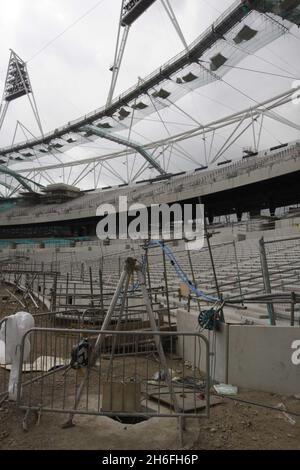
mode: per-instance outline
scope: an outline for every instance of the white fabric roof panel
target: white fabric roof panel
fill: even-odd
[[[110,115],[92,120],[93,114],[97,115],[98,110],[88,116],[90,122],[109,133],[121,131],[141,121],[146,117],[160,110],[168,107],[193,90],[207,85],[224,77],[231,69],[249,55],[253,54],[263,47],[282,36],[292,27],[292,23],[277,16],[272,13],[265,15],[254,10],[247,14],[242,21],[234,25],[227,34],[220,38],[216,37],[216,42],[198,58],[198,63],[193,62],[176,71],[167,78],[163,79],[154,87],[143,93],[143,86],[139,85],[141,92],[135,100],[124,104],[124,95],[119,99],[120,105],[117,111]],[[85,140],[86,134],[76,130],[76,123],[80,123],[81,119],[68,124],[74,128],[61,137],[48,140],[46,135],[46,143],[37,145],[27,144],[22,150],[22,157],[26,160],[32,160],[40,156],[57,151],[63,152],[75,146],[98,139],[94,136],[89,136]],[[9,155],[12,161],[18,159],[21,155],[14,152],[15,146],[9,153],[6,148],[3,155]]]

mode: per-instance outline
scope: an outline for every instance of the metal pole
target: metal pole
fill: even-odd
[[[166,11],[179,37],[182,42],[185,49],[188,50],[188,45],[182,31],[173,9],[169,1],[170,0],[161,0],[162,4]]]
[[[196,281],[193,266],[190,252],[191,251],[187,250],[189,263],[192,276],[193,282],[193,284],[196,288]],[[201,312],[201,307],[200,300],[197,296],[197,301],[199,312],[200,314]]]
[[[127,297],[129,284],[131,277],[129,273],[125,280],[124,287],[122,301],[121,303],[120,310],[116,327],[116,331],[120,331],[121,324],[122,318],[123,315]],[[117,336],[114,336],[112,346],[109,365],[108,367],[107,376],[107,380],[108,380],[111,369],[113,362],[113,358],[115,351],[117,340]]]
[[[102,270],[100,267],[99,271],[99,275],[100,291],[100,298],[101,308],[101,312],[104,313],[104,307],[103,290],[103,279]]]
[[[122,0],[121,7],[119,22],[118,28],[117,39],[115,50],[114,60],[112,72],[113,72],[110,88],[107,100],[107,105],[108,107],[111,103],[116,83],[116,79],[119,73],[119,71],[116,67],[122,65],[118,63],[119,48],[122,24],[122,19],[125,1],[126,0]],[[121,59],[122,61],[122,56]]]
[[[93,284],[92,269],[90,265],[89,270],[90,283],[91,299],[91,306],[94,307],[94,299],[93,288]]]
[[[162,345],[161,340],[159,336],[155,335],[155,341],[157,349],[165,374],[168,385],[172,399],[173,405],[176,412],[178,412],[179,408],[173,389],[172,384],[172,379],[169,370],[164,352]],[[154,332],[158,331],[158,330],[154,315],[151,305],[146,286],[145,277],[142,271],[140,265],[137,269],[137,273],[142,293],[145,303],[147,313],[149,318],[152,331]]]
[[[69,273],[67,273],[66,288],[66,305],[68,305],[69,299],[68,300],[69,286]]]
[[[1,104],[0,113],[0,130],[1,130],[5,119],[5,115],[6,116],[9,105],[9,102],[5,101],[5,103],[2,109],[2,105]]]
[[[124,54],[127,42],[130,29],[130,26],[125,26],[124,29],[121,41],[122,42],[117,44],[117,58],[116,56],[113,66],[113,70],[112,68],[113,74],[111,84],[111,85],[108,96],[106,105],[107,107],[111,106],[119,74]]]
[[[208,233],[207,228],[205,223],[205,230],[208,248],[210,259],[212,267],[215,284],[218,297],[221,301],[222,297],[222,295],[220,291],[217,277],[215,267],[212,251],[210,243],[210,238],[212,235]],[[224,322],[224,318],[223,309],[221,309],[220,312],[221,321]]]
[[[267,294],[271,294],[271,288],[269,272],[266,253],[265,248],[265,244],[263,236],[259,241],[259,248],[261,264],[263,280],[264,282],[265,293]],[[274,326],[276,325],[274,307],[272,303],[268,303],[267,306],[269,316],[271,325]]]
[[[101,332],[107,329],[109,325],[118,300],[123,287],[124,281],[129,274],[130,264],[127,259],[125,266],[118,283],[116,290],[114,294],[109,308],[101,327]],[[103,335],[100,333],[97,338],[92,356],[90,360],[89,368],[87,368],[85,372],[85,376],[82,381],[79,387],[75,400],[75,407],[76,409],[79,403],[85,386],[88,380],[89,376],[90,367],[94,367],[93,366],[96,360],[99,355],[103,341]],[[63,428],[68,428],[73,426],[73,420],[74,414],[72,413],[68,416],[68,420],[63,426]]]
[[[295,326],[295,310],[296,296],[294,292],[292,292],[291,295],[291,326]]]
[[[238,259],[237,254],[236,243],[237,242],[233,241],[233,245],[235,258],[237,272],[237,276],[239,288],[241,299],[243,299],[242,289],[241,285],[241,281],[239,267]],[[243,301],[242,300],[242,305],[244,305]]]
[[[210,242],[210,238],[212,235],[207,232],[206,235],[208,247],[209,254],[214,277],[215,285],[218,297],[220,298],[220,291],[217,277],[215,267],[214,261],[211,248]]]
[[[54,312],[56,311],[57,295],[57,285],[58,277],[56,272],[55,274],[53,284],[52,301],[52,309],[50,309]]]
[[[168,366],[162,345],[160,336],[155,335],[154,339],[156,346],[164,371],[170,394],[171,399],[175,412],[177,413],[179,412],[179,408],[176,396],[174,392],[172,382],[172,378]],[[158,331],[158,330],[148,294],[146,286],[145,277],[142,271],[141,266],[137,266],[137,273],[140,286],[145,303],[152,331],[154,332]],[[179,418],[178,422],[179,426],[180,438],[180,444],[183,445],[183,437],[182,433],[185,427],[185,421],[183,418]]]
[[[163,251],[163,259],[164,271],[165,287],[165,291],[167,307],[168,319],[169,327],[171,330],[171,325],[170,306],[169,297],[168,286],[168,282],[166,264],[166,258],[164,250]]]
[[[151,285],[150,269],[149,264],[148,247],[148,246],[146,243],[144,250],[145,249],[146,264],[147,274],[149,290],[149,293],[151,305],[152,309],[153,307],[152,288]]]
[[[43,309],[44,309],[45,304],[45,300],[46,284],[46,277],[44,271],[44,267],[43,270],[43,290],[42,297]]]

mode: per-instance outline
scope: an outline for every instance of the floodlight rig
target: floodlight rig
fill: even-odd
[[[126,46],[130,28],[135,21],[144,14],[149,7],[154,4],[157,0],[122,0],[120,17],[117,38],[117,42],[115,51],[114,62],[110,69],[113,75],[112,76],[111,84],[107,100],[107,108],[111,105],[118,78]],[[186,50],[188,47],[185,39],[169,0],[160,0],[163,6],[182,42]],[[121,29],[124,28],[122,36],[121,33]]]
[[[35,117],[38,126],[42,136],[43,136],[43,131],[41,122],[29,76],[26,63],[10,48],[11,52],[8,67],[2,101],[0,107],[0,131],[1,131],[8,109],[10,103],[19,98],[26,95],[28,99]]]

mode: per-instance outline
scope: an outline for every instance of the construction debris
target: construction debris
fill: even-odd
[[[238,393],[238,387],[227,384],[222,384],[222,383],[218,385],[214,385],[214,388],[217,393],[221,395],[237,395]]]

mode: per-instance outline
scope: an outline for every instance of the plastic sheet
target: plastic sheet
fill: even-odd
[[[0,340],[0,364],[5,364],[5,345],[4,341]]]
[[[237,395],[238,393],[238,387],[230,385],[231,384],[221,384],[217,385],[214,385],[214,388],[217,393],[221,395]]]
[[[1,344],[1,355],[3,355],[5,365],[6,364],[11,364],[11,368],[8,391],[10,400],[16,401],[17,397],[17,388],[19,373],[19,365],[21,357],[21,344],[24,334],[34,327],[34,318],[29,312],[20,312],[7,318],[5,325],[5,329],[1,329],[1,334],[2,342],[4,345],[4,351]],[[24,355],[23,357],[25,362],[30,352],[30,343],[27,337],[25,341]],[[5,342],[4,344],[3,338]]]

